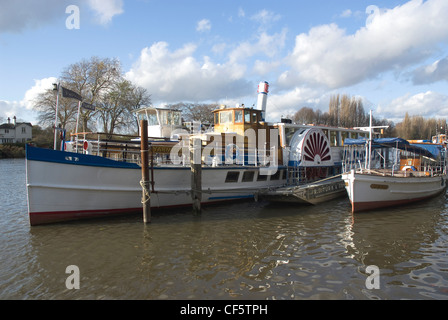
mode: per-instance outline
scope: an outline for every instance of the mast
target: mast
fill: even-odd
[[[373,129],[372,124],[372,110],[370,110],[370,117],[369,134],[369,142],[368,159],[368,168],[370,171],[371,167],[371,156],[372,138],[372,133]]]

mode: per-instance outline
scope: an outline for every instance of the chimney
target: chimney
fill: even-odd
[[[13,123],[15,127],[16,125],[16,116],[13,117]]]
[[[10,124],[10,118],[8,116],[7,122],[8,120],[8,124]]]
[[[258,94],[257,109],[263,111],[261,112],[262,120],[263,121],[265,121],[266,106],[267,102],[267,98],[269,87],[269,86],[268,82],[264,81],[265,82],[260,82],[258,88]]]

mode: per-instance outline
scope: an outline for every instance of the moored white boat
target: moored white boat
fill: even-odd
[[[342,175],[352,207],[352,212],[357,212],[406,204],[430,198],[442,193],[446,190],[447,171],[446,166],[446,147],[441,144],[432,144],[422,145],[411,144],[406,140],[396,138],[382,139],[359,141],[346,141],[347,146],[359,145],[364,150],[368,146],[376,156],[374,157],[369,154],[365,159],[365,164],[346,172]],[[350,150],[351,153],[359,151]]]
[[[141,175],[141,168],[138,164],[120,162],[96,156],[54,150],[35,148],[27,146],[27,180],[28,204],[30,224],[34,225],[94,217],[99,217],[141,211],[142,207],[141,201],[142,189],[140,185]],[[284,168],[280,168],[271,175],[260,171],[261,167],[249,166],[225,166],[220,167],[204,167],[202,173],[202,203],[208,203],[248,198],[252,198],[261,190],[265,188],[274,187],[284,184],[286,173]],[[154,184],[151,193],[151,207],[160,208],[191,205],[191,167],[175,166],[153,167],[150,179]]]
[[[352,212],[357,212],[405,204],[430,198],[439,194],[446,190],[446,175],[438,174],[434,176],[425,176],[427,174],[410,176],[403,173],[397,173],[391,176],[370,170],[366,171],[358,171],[353,169],[348,173],[344,174],[343,177],[352,207]]]

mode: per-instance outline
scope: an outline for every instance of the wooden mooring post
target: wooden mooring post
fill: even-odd
[[[140,123],[141,148],[141,161],[142,175],[142,179],[140,183],[142,187],[142,194],[143,216],[143,221],[145,224],[150,223],[151,219],[150,196],[150,191],[149,168],[149,160],[148,139],[147,120],[141,120]]]
[[[190,139],[190,154],[191,176],[191,191],[193,210],[193,214],[197,215],[201,213],[202,189],[202,162],[201,151],[202,143],[200,138],[194,137]]]

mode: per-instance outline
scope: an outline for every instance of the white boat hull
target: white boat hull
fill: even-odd
[[[141,211],[142,205],[141,169],[138,165],[125,164],[99,157],[57,151],[28,148],[27,153],[27,187],[30,224],[36,225],[85,218],[107,216],[118,214]],[[271,180],[272,176],[267,176],[266,181],[257,181],[258,167],[204,167],[202,171],[202,203],[209,203],[254,197],[261,190],[282,185],[286,182],[282,175],[277,180]],[[152,208],[160,208],[192,205],[191,188],[191,169],[187,167],[176,167],[154,167],[153,172],[154,190],[151,194],[150,203]],[[228,171],[239,172],[238,182],[225,182]],[[249,182],[241,182],[244,171],[254,171],[254,179]]]
[[[342,175],[352,208],[352,212],[357,212],[405,204],[430,198],[442,193],[446,190],[446,176],[416,176],[412,177],[394,176],[385,176],[373,174],[357,172],[352,169],[350,172]]]

